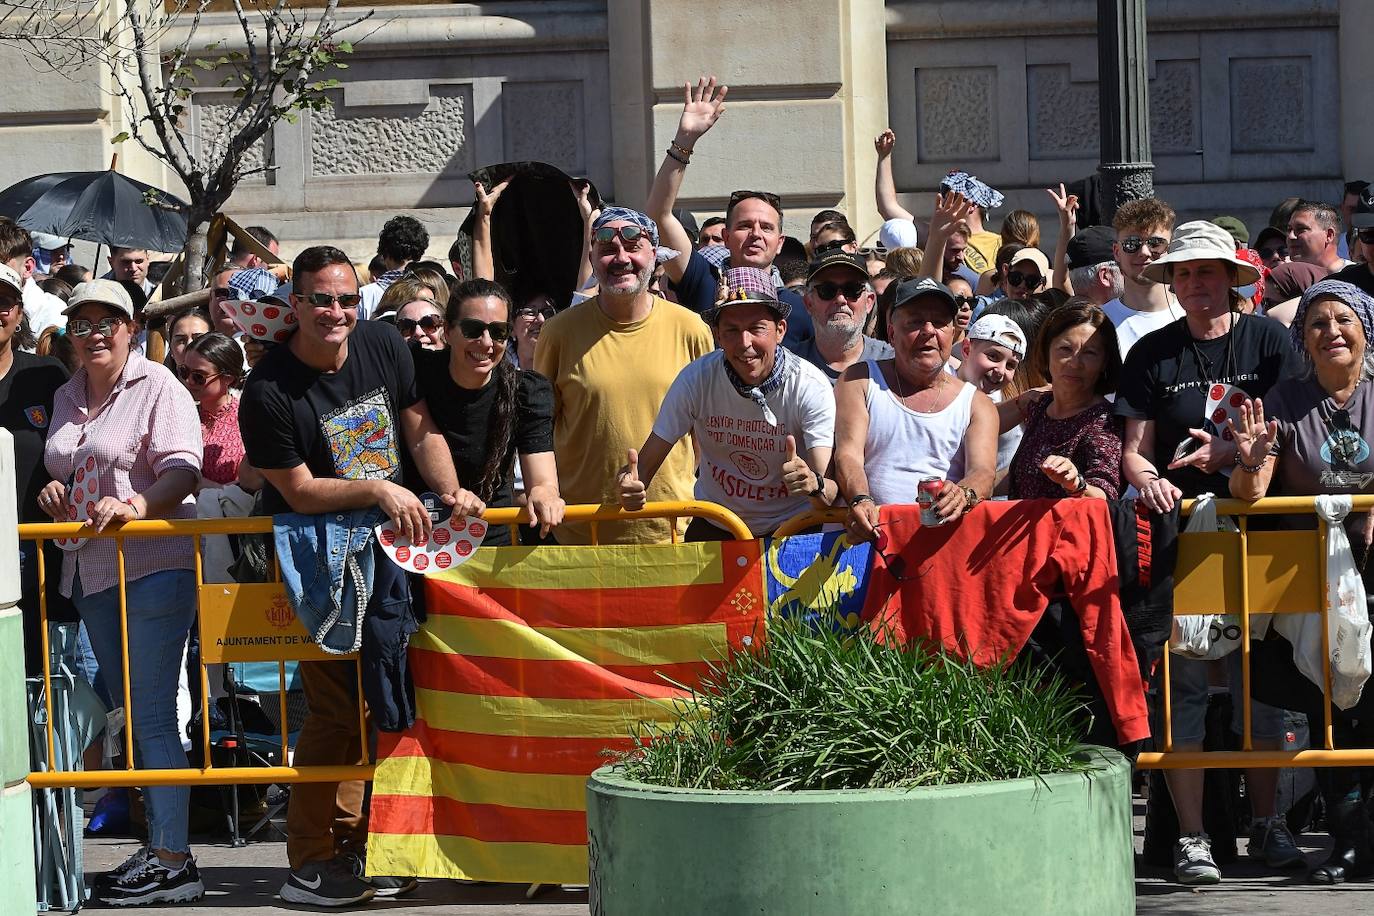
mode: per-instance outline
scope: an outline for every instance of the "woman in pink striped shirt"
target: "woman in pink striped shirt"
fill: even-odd
[[[39,494],[40,507],[56,520],[83,518],[96,531],[139,518],[195,518],[193,491],[200,478],[202,442],[195,402],[171,372],[132,349],[134,309],[127,291],[113,281],[93,280],[76,287],[64,312],[81,368],[56,394],[44,462],[53,479]],[[183,652],[197,607],[192,541],[185,538],[132,538],[124,544],[128,646],[130,707],[127,711],[140,769],[187,767],[178,729],[176,698]],[[205,892],[189,848],[187,834],[188,787],[145,787],[150,842],[116,870],[95,880],[95,894],[108,902],[123,905],[193,901]],[[65,555],[60,589],[77,605],[111,694],[122,697],[123,667],[116,544],[112,539],[92,539]]]

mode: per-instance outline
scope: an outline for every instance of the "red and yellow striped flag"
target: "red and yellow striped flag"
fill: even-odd
[[[640,720],[667,721],[683,693],[663,678],[692,686],[708,670],[704,660],[721,658],[727,649],[749,645],[761,628],[766,606],[759,541],[659,546],[496,548],[479,550],[465,565],[426,578],[428,620],[411,644],[409,660],[417,692],[418,722],[408,733],[381,736],[371,807],[368,861],[371,873],[535,883],[586,883],[585,783],[587,775],[606,762],[605,751],[629,749],[631,729]]]

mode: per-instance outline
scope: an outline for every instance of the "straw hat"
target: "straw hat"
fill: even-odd
[[[1237,256],[1235,239],[1228,231],[1212,222],[1199,220],[1186,223],[1176,229],[1170,242],[1166,254],[1146,267],[1142,273],[1148,279],[1157,283],[1168,283],[1172,266],[1179,263],[1204,260],[1220,260],[1234,267],[1237,275],[1234,286],[1243,286],[1256,282],[1260,276],[1259,269]]]

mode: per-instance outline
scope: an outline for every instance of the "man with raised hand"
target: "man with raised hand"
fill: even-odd
[[[702,315],[715,304],[719,280],[707,257],[692,248],[688,234],[672,212],[696,143],[710,130],[723,112],[728,86],[717,86],[715,78],[701,78],[696,86],[686,84],[684,108],[675,137],[665,152],[665,158],[657,174],[646,205],[647,214],[658,223],[666,245],[680,253],[665,262],[665,272],[674,285],[680,304]],[[751,266],[770,273],[783,241],[783,212],[780,198],[771,192],[741,190],[731,193],[725,216],[724,243],[730,254],[723,268]],[[777,290],[778,299],[791,306],[793,319],[788,328],[785,344],[794,349],[813,334],[812,324],[797,293],[784,287]]]
[[[665,249],[660,256],[658,227],[646,214],[621,207],[607,207],[593,220],[589,255],[599,294],[550,318],[542,328],[533,367],[553,384],[555,399],[554,448],[562,496],[568,504],[617,504],[616,478],[627,451],[638,446],[650,431],[665,395],[681,369],[713,348],[708,328],[695,313],[652,294],[648,289],[659,258],[677,255]],[[663,467],[646,496],[655,501],[691,499],[694,461],[690,444],[678,437],[663,459]],[[668,519],[598,524],[600,543],[659,543],[671,540]],[[565,523],[554,534],[561,544],[590,544],[590,525]]]
[[[756,268],[733,268],[725,272],[723,299],[704,315],[720,348],[687,365],[670,386],[651,432],[638,451],[628,450],[628,462],[618,475],[620,504],[630,511],[644,506],[646,493],[674,444],[691,432],[698,446],[699,462],[695,498],[725,506],[741,518],[756,537],[770,534],[787,519],[809,509],[830,506],[838,490],[833,480],[826,479],[833,445],[835,409],[830,383],[815,366],[782,348],[790,307],[779,300],[770,275]],[[708,520],[695,518],[686,531],[687,541],[728,540],[731,535]]]

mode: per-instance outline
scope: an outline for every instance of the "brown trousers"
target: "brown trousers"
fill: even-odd
[[[301,662],[301,678],[309,711],[297,740],[293,758],[294,766],[353,764],[362,761],[362,737],[359,733],[357,667],[354,661]],[[332,860],[344,845],[365,850],[367,835],[367,819],[364,809],[365,782],[356,780],[340,783],[300,783],[293,785],[287,812],[287,853],[292,870],[307,862]]]

